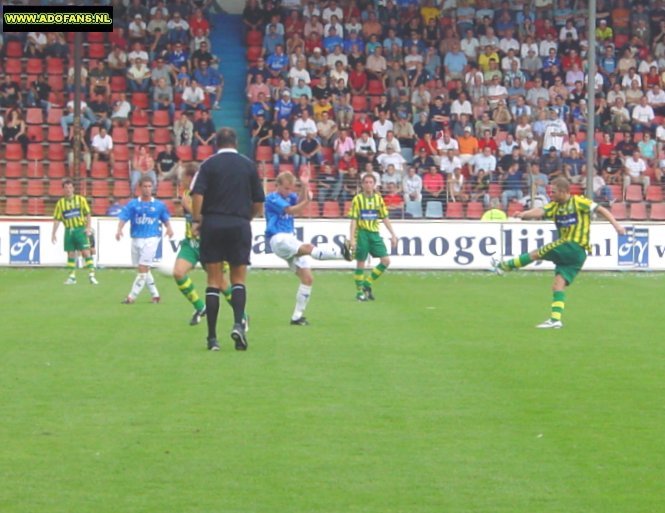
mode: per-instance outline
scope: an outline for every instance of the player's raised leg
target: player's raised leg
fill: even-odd
[[[183,251],[185,247],[185,242],[184,240],[173,268],[173,277],[181,293],[192,305],[195,311],[190,321],[190,325],[195,325],[199,324],[206,311],[205,303],[200,297],[196,289],[194,284],[188,274],[194,266],[189,257],[186,251]]]

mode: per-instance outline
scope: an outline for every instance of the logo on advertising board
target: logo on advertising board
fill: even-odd
[[[626,229],[626,235],[618,235],[618,266],[649,267],[649,229],[646,227],[630,227]]]
[[[10,264],[35,265],[40,265],[40,230],[39,226],[10,226]]]

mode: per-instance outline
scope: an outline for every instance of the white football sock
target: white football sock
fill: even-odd
[[[146,284],[150,293],[152,297],[159,297],[159,293],[157,288],[152,274],[150,270],[146,275]]]
[[[294,311],[292,316],[292,320],[296,320],[300,319],[303,315],[309,301],[311,293],[312,287],[306,285],[300,284],[296,296],[296,303]]]
[[[328,243],[329,244],[321,244],[314,247],[311,254],[312,257],[318,260],[340,259],[343,258],[339,249],[337,245]]]
[[[145,285],[146,277],[146,273],[138,273],[134,281],[131,291],[129,295],[133,300],[140,294],[143,289]]]

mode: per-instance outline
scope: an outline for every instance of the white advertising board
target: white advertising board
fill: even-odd
[[[392,269],[424,269],[479,270],[488,269],[492,257],[502,258],[513,257],[554,240],[556,232],[552,223],[516,221],[500,223],[431,221],[392,221],[400,241],[392,253]],[[630,234],[619,237],[608,223],[598,222],[592,225],[592,249],[585,265],[586,270],[665,270],[665,224],[636,223],[625,224]],[[66,259],[62,247],[63,227],[58,230],[56,245],[51,242],[52,219],[47,218],[0,218],[0,266],[64,266]],[[109,267],[131,267],[129,227],[125,226],[125,237],[120,241],[114,240],[118,221],[113,218],[94,218],[93,223],[97,236],[98,264]],[[296,224],[297,235],[301,240],[314,243],[332,242],[340,244],[348,233],[349,223],[344,220],[298,220]],[[253,222],[254,237],[252,263],[256,268],[286,268],[286,264],[267,250],[263,231],[266,223],[260,219]],[[166,262],[174,262],[184,230],[184,220],[176,217],[172,222],[175,233],[173,240],[164,239],[158,254]],[[315,268],[348,268],[350,264],[343,261],[314,261]],[[527,269],[550,269],[552,264],[544,262]],[[389,247],[388,233],[382,227],[382,233]]]

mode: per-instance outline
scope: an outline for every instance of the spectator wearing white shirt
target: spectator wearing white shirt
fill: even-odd
[[[372,127],[372,133],[375,139],[380,140],[386,137],[388,132],[393,130],[393,124],[391,120],[387,119],[387,114],[382,110],[379,114],[379,119],[373,122]]]
[[[389,164],[393,164],[397,172],[401,174],[403,171],[406,161],[401,154],[394,151],[392,146],[388,146],[386,153],[380,154],[377,158],[377,162],[381,167],[384,172],[385,172]]]
[[[497,165],[496,157],[492,154],[490,146],[486,146],[483,150],[475,155],[471,162],[472,168],[472,175],[476,175],[480,169],[491,175],[495,173]]]
[[[451,137],[450,133],[445,129],[441,134],[436,141],[438,151],[441,156],[445,155],[449,150],[453,151],[456,156],[459,152],[459,144],[456,139]]]
[[[92,162],[103,161],[109,162],[111,173],[113,172],[114,164],[114,160],[112,151],[113,149],[113,141],[111,136],[107,132],[106,128],[102,126],[97,134],[93,137],[91,142],[92,158]]]
[[[631,116],[634,130],[637,132],[651,132],[653,123],[655,119],[654,109],[648,104],[646,95],[640,98],[639,104],[634,107]]]
[[[462,163],[459,157],[455,155],[455,150],[449,149],[444,156],[441,157],[439,167],[441,172],[446,174],[446,176],[451,176],[455,168],[462,168]]]
[[[477,59],[478,49],[480,45],[479,41],[474,35],[473,30],[469,29],[466,32],[466,37],[463,38],[460,43],[460,47],[461,51],[465,54],[468,60],[475,62]]]
[[[632,157],[624,159],[624,175],[623,186],[624,200],[629,185],[634,184],[642,184],[644,194],[645,194],[650,184],[650,177],[646,175],[647,167],[646,162],[641,157],[639,151],[634,151]]]
[[[661,116],[665,115],[665,93],[657,83],[653,88],[647,91],[646,96],[648,104],[653,108],[655,114]]]
[[[377,150],[379,155],[386,152],[388,147],[392,147],[393,151],[397,153],[401,153],[401,146],[399,140],[395,136],[393,130],[387,132],[386,137],[381,139],[379,142]]]
[[[331,0],[328,5],[328,6],[323,9],[321,16],[323,23],[329,23],[333,15],[337,17],[338,20],[342,20],[344,16],[343,17],[343,12],[342,8],[338,6],[336,0]]]
[[[288,77],[290,82],[290,86],[293,87],[297,84],[299,79],[303,79],[308,86],[311,82],[311,78],[308,71],[305,67],[305,57],[299,59],[295,67],[291,68],[288,73]]]
[[[181,110],[206,110],[205,101],[205,92],[199,85],[196,79],[192,79],[189,85],[184,88],[181,99],[182,99]]]
[[[458,97],[452,102],[450,111],[452,115],[458,118],[462,114],[473,115],[472,106],[468,100],[465,93],[461,92]]]
[[[558,51],[558,42],[554,39],[549,31],[546,35],[546,39],[541,41],[539,45],[539,51],[538,53],[541,58],[545,58],[549,56],[552,48],[556,51]]]
[[[568,135],[568,130],[564,121],[557,114],[556,110],[550,109],[549,119],[543,135],[543,148],[549,148],[554,147],[557,152],[561,152],[565,139]]]
[[[297,118],[293,126],[293,133],[295,140],[296,144],[298,144],[300,139],[306,137],[308,133],[313,133],[311,134],[317,135],[318,130],[314,121],[310,116],[308,110],[304,109],[301,113],[301,117]]]
[[[422,178],[418,174],[416,168],[413,166],[409,166],[407,173],[403,181],[402,186],[405,201],[422,201]]]

